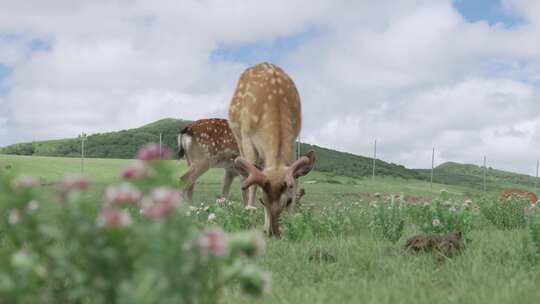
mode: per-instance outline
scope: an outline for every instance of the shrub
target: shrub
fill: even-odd
[[[145,161],[125,170],[123,175],[129,181],[107,187],[102,204],[97,202],[86,193],[91,184],[85,177],[69,176],[55,188],[40,188],[38,179],[30,177],[15,177],[3,173],[0,178],[0,296],[1,303],[216,303],[224,286],[239,282],[241,290],[251,295],[260,295],[269,289],[269,276],[253,264],[252,259],[264,251],[264,240],[260,234],[249,232],[229,235],[220,228],[212,227],[199,231],[193,227],[192,221],[184,216],[186,208],[182,205],[179,192],[170,187],[174,184],[173,174],[163,164],[152,157],[146,157]]]
[[[339,237],[351,233],[355,233],[359,227],[365,225],[365,214],[362,209],[353,205],[349,206],[343,206],[340,202],[336,206],[328,207],[323,207],[320,211],[316,211],[312,206],[302,205],[297,207],[296,211],[284,215],[281,220],[284,238],[291,240],[305,239],[311,237],[321,238],[326,237]]]
[[[523,247],[525,251],[525,256],[530,260],[536,263],[536,262],[540,261],[540,211],[538,206],[536,206],[527,214],[526,218],[527,236],[525,237]]]
[[[388,199],[382,199],[371,203],[370,213],[371,219],[369,224],[369,228],[375,236],[384,239],[394,242],[398,241],[402,235],[405,223],[406,215],[403,199],[402,197],[396,199],[393,195]]]
[[[524,208],[531,203],[528,198],[520,197],[512,194],[506,201],[503,197],[485,197],[480,200],[479,204],[481,213],[483,214],[486,219],[499,229],[511,229],[524,227],[525,223],[525,217]]]
[[[410,205],[408,208],[408,214],[411,221],[424,233],[439,234],[446,234],[452,232],[460,232],[465,237],[472,229],[473,218],[472,205],[472,201],[461,202],[450,198],[447,192],[443,190],[440,195],[430,203]]]

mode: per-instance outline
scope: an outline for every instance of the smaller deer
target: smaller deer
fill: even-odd
[[[183,195],[188,201],[192,201],[194,187],[197,179],[211,168],[225,168],[225,175],[223,180],[221,196],[217,201],[222,202],[228,197],[231,184],[238,173],[234,168],[234,159],[240,154],[235,140],[229,127],[227,120],[214,118],[212,119],[201,119],[187,125],[180,133],[177,139],[179,148],[178,153],[179,159],[185,157],[189,168],[188,172],[183,175],[180,179],[183,185]]]
[[[523,198],[527,198],[530,200],[531,204],[524,207],[524,212],[527,213],[535,208],[536,208],[538,202],[538,198],[535,193],[526,190],[516,189],[508,189],[503,192],[502,196],[504,197],[506,206],[508,203],[508,199],[513,195]]]

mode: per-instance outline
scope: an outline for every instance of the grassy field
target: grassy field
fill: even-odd
[[[468,247],[463,254],[439,266],[429,254],[417,256],[403,254],[400,248],[406,238],[419,231],[411,223],[407,223],[403,237],[395,244],[372,236],[367,226],[338,237],[310,238],[296,241],[288,240],[269,240],[267,253],[258,260],[258,264],[272,273],[272,295],[256,302],[267,303],[430,303],[533,303],[540,300],[540,267],[526,261],[522,253],[522,241],[526,234],[524,229],[499,230],[481,217],[477,217]],[[480,194],[474,190],[463,187],[436,184],[432,190],[427,182],[394,178],[359,179],[340,177],[314,171],[301,181],[307,193],[303,201],[323,207],[337,208],[340,203],[349,205],[354,202],[369,203],[372,193],[397,194],[423,199],[429,199],[438,194],[443,187],[459,199]],[[0,168],[8,166],[20,173],[38,176],[47,181],[59,180],[65,173],[80,173],[80,159],[65,158],[29,157],[0,155]],[[119,169],[128,164],[129,160],[86,159],[85,172],[97,186],[95,190],[96,200],[101,194],[101,185],[116,180]],[[197,187],[195,201],[212,203],[219,192],[223,171],[215,168],[202,177]],[[253,299],[243,297],[236,289],[227,289],[222,302],[227,303],[254,303]],[[309,258],[315,251],[323,251],[332,256],[333,260],[314,260]],[[186,170],[184,162],[169,161],[170,166],[176,166],[179,175]],[[232,200],[239,200],[238,179],[233,186]]]

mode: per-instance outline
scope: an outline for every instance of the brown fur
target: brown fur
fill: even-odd
[[[234,160],[239,154],[238,147],[230,129],[227,120],[215,118],[211,119],[201,119],[187,125],[180,133],[178,140],[179,152],[179,156],[184,155],[189,167],[189,171],[180,178],[184,186],[184,194],[188,200],[192,200],[193,190],[196,180],[210,168],[224,168],[226,172],[223,183],[223,187],[221,197],[223,199],[227,197],[229,192],[230,186],[234,178],[238,174],[234,167]],[[181,138],[189,137],[191,141],[190,145],[186,146]]]
[[[443,263],[446,258],[451,258],[461,253],[465,246],[460,233],[458,232],[453,232],[442,236],[438,235],[423,234],[417,235],[408,239],[403,247],[404,251],[413,253],[428,252],[433,252],[436,256],[436,260]]]
[[[516,189],[508,189],[503,192],[502,196],[507,200],[512,195],[516,195],[520,197],[524,197],[529,198],[532,204],[536,204],[538,200],[537,196],[532,192],[526,190]]]
[[[238,143],[241,157],[245,160],[236,163],[243,168],[245,175],[249,175],[244,183],[245,188],[249,188],[248,205],[253,206],[255,201],[256,183],[263,189],[263,203],[266,215],[265,228],[270,235],[279,235],[279,215],[289,205],[294,203],[296,192],[296,177],[309,173],[314,161],[313,152],[295,167],[295,141],[299,134],[301,125],[301,111],[300,98],[294,82],[282,69],[272,64],[264,62],[249,68],[241,75],[229,108],[229,123],[232,131]],[[262,164],[263,170],[259,172],[251,164]]]

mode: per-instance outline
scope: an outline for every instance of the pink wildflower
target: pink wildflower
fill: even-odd
[[[218,227],[213,227],[215,228],[210,228],[200,233],[197,243],[203,257],[213,256],[216,257],[224,257],[229,255],[230,251],[229,241],[230,239],[229,235],[223,231],[224,230]]]
[[[157,144],[153,143],[151,143],[142,147],[139,151],[137,157],[137,159],[145,161],[150,161],[155,160],[166,159],[170,158],[172,154],[171,150],[167,147],[161,147]]]
[[[103,207],[99,215],[97,220],[98,226],[108,228],[118,228],[130,226],[133,222],[129,213],[124,210],[119,210],[114,208],[108,207]]]
[[[139,202],[142,197],[142,192],[135,187],[128,183],[123,183],[118,186],[107,186],[105,193],[105,203],[111,205],[116,205],[124,203],[129,203],[133,204]]]
[[[121,170],[120,176],[126,179],[139,179],[145,176],[147,172],[146,171],[146,167],[144,163],[140,161],[137,161]]]
[[[155,189],[152,194],[151,197],[146,199],[141,210],[141,214],[147,218],[158,219],[162,218],[169,215],[173,213],[180,204],[182,199],[180,192],[174,189],[166,187],[161,187]]]
[[[85,177],[80,175],[66,175],[62,183],[62,188],[66,191],[81,191],[87,189],[90,184],[89,180]]]
[[[40,182],[39,178],[32,176],[20,176],[13,181],[11,185],[12,189],[15,190],[25,189],[32,188],[39,185],[41,183]]]

